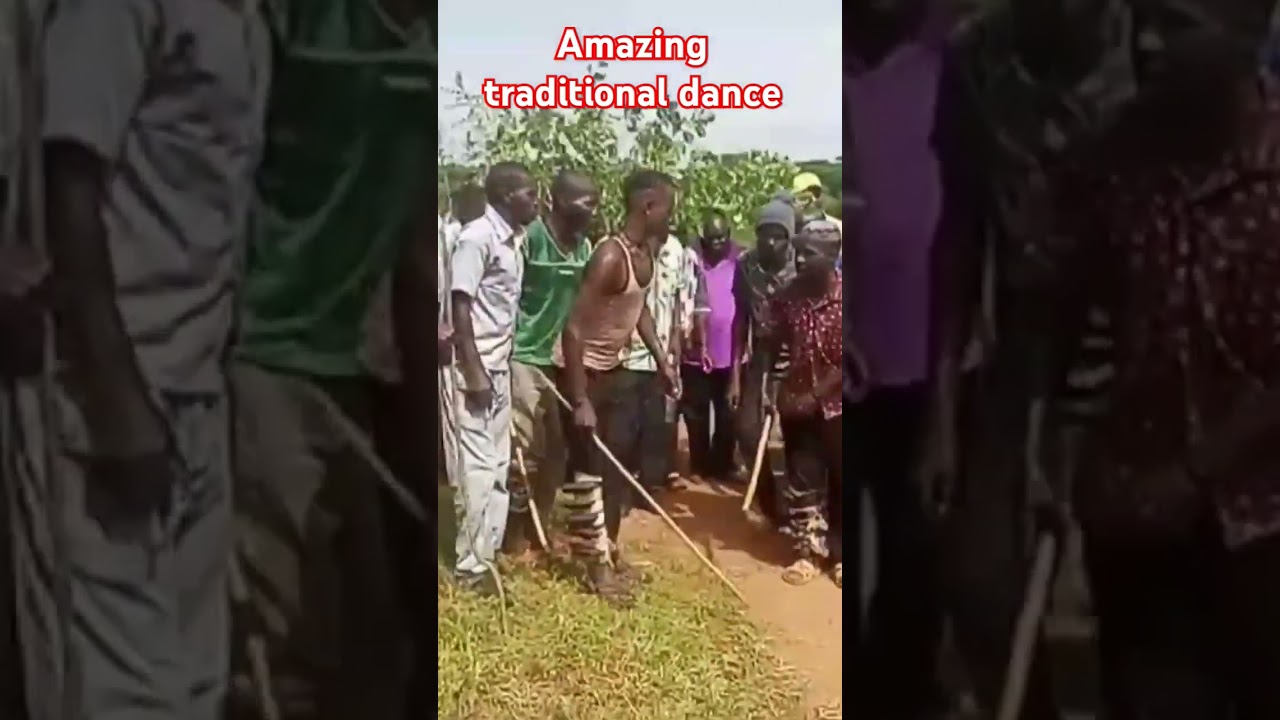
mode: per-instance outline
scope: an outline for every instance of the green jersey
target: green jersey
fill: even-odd
[[[544,222],[540,218],[528,227],[524,251],[525,267],[522,291],[519,303],[513,360],[529,365],[552,366],[555,348],[570,314],[591,250],[588,242],[580,240],[571,253],[567,254],[558,246]]]
[[[258,177],[260,206],[249,248],[237,356],[267,367],[326,377],[354,377],[365,372],[360,356],[363,324],[379,283],[395,262],[427,194],[436,59],[426,23],[408,29],[395,24],[374,0],[309,0],[289,3],[285,13],[276,13],[276,48],[266,152]]]

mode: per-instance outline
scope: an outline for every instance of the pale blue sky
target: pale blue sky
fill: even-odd
[[[583,75],[584,64],[551,59],[564,26],[575,25],[580,34],[646,34],[657,25],[670,34],[710,36],[707,66],[693,71],[681,62],[613,62],[607,70],[609,82],[650,82],[657,73],[669,74],[671,93],[695,72],[708,82],[778,83],[784,91],[784,105],[778,110],[719,110],[703,146],[720,153],[762,148],[779,152],[798,160],[835,158],[841,154],[841,0],[817,0],[807,3],[768,3],[727,0],[552,0],[448,0],[439,6],[439,66],[442,87],[451,86],[455,73],[461,72],[470,90],[477,92],[482,79],[491,76],[502,82],[541,82],[547,74]],[[461,114],[447,108],[448,94],[441,92],[441,128],[450,147],[448,132]]]

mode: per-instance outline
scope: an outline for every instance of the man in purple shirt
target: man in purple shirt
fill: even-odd
[[[695,245],[701,277],[704,283],[709,311],[706,315],[705,332],[686,352],[681,372],[682,393],[680,407],[688,435],[690,468],[693,474],[704,479],[727,479],[733,474],[735,441],[729,395],[733,358],[733,330],[736,313],[736,302],[733,290],[740,248],[731,241],[729,219],[720,211],[709,211],[703,219],[700,237]]]
[[[854,337],[865,357],[869,376],[864,394],[853,399],[844,415],[846,435],[854,445],[854,466],[847,475],[868,488],[876,516],[878,575],[855,671],[859,716],[919,720],[939,716],[945,705],[935,670],[942,620],[936,568],[938,550],[934,522],[914,479],[929,409],[930,262],[942,207],[941,176],[931,143],[947,28],[925,0],[881,0],[849,7],[856,17],[847,25],[845,93],[847,128],[852,137],[852,179],[865,203],[853,234],[859,242],[857,260],[848,271]]]

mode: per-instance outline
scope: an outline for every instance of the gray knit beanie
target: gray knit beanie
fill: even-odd
[[[756,227],[758,228],[767,225],[778,225],[785,229],[788,239],[795,233],[796,217],[795,207],[783,200],[775,199],[765,205],[759,212]]]

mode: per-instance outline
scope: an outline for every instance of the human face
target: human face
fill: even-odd
[[[580,233],[586,230],[591,225],[599,206],[599,192],[591,191],[564,195],[558,198],[553,198],[552,212],[562,218],[570,230],[575,233]]]
[[[527,226],[538,217],[539,207],[539,200],[536,185],[530,176],[523,176],[506,198],[513,220],[523,226]]]
[[[650,201],[646,203],[646,228],[650,236],[665,238],[669,232],[675,204],[675,189],[666,185],[658,188],[652,193]]]
[[[757,230],[757,247],[761,257],[770,260],[775,261],[784,257],[791,241],[785,228],[773,223],[760,226]]]
[[[710,221],[704,223],[700,240],[704,252],[712,257],[721,257],[728,247],[730,233],[727,224],[718,220]]]
[[[1266,13],[1259,14],[1257,33],[1241,30],[1242,19],[1253,13],[1252,0],[1182,0],[1176,3],[1165,0],[1133,0],[1133,59],[1139,82],[1148,85],[1161,82],[1165,77],[1195,68],[1207,42],[1225,47],[1224,40],[1238,41],[1242,47],[1261,46],[1265,39]]]
[[[795,262],[798,279],[808,283],[816,283],[830,276],[834,269],[838,252],[834,252],[820,244],[812,242],[807,236],[802,235],[797,237],[795,242],[796,254]]]
[[[809,207],[813,206],[819,202],[821,197],[821,188],[817,186],[813,186],[804,190],[796,195],[796,203],[802,207]]]

